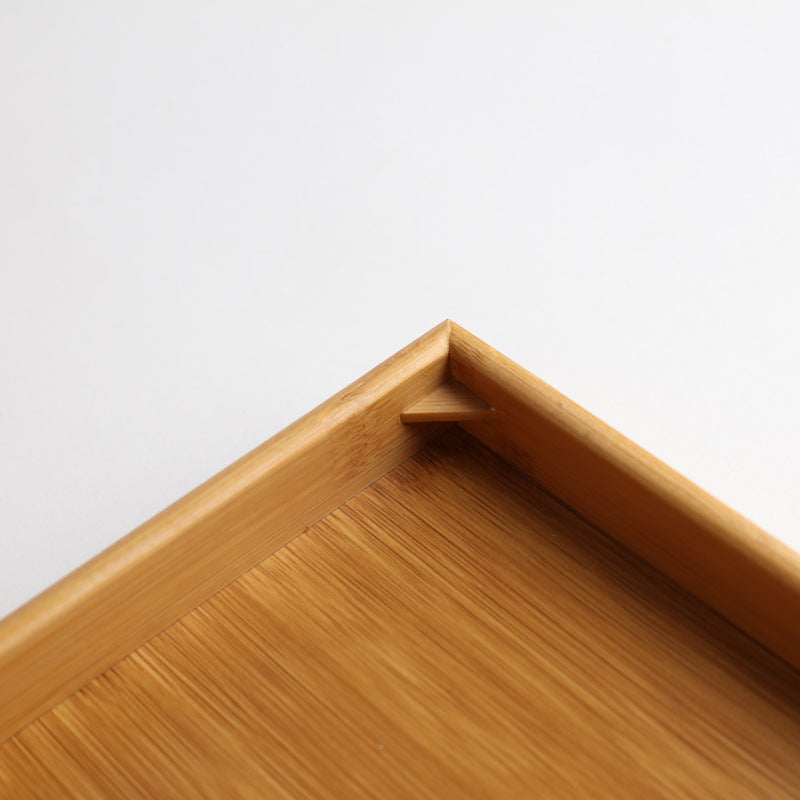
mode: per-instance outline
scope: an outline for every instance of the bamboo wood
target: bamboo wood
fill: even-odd
[[[800,557],[460,327],[446,322],[173,506],[0,623],[0,740],[13,733],[125,656],[409,456],[420,450],[460,414],[463,428],[524,471],[596,527],[618,539],[794,665],[800,665]],[[409,413],[438,421],[425,424],[403,424]]]
[[[486,420],[462,423],[466,430],[524,471],[598,527],[614,537],[794,665],[800,668],[800,556],[506,357],[454,323],[451,327],[450,365],[453,376],[502,412]]]
[[[0,748],[0,786],[8,797],[144,798],[229,797],[385,798],[505,797],[794,800],[800,783],[800,675],[626,549],[586,524],[532,482],[461,431],[452,429],[148,643]]]
[[[402,410],[446,379],[449,322],[439,326],[169,508],[14,613],[0,623],[0,742],[126,655],[417,450],[439,432],[437,428],[403,426],[398,417]]]
[[[462,384],[452,379],[436,388],[429,394],[418,400],[401,413],[401,420],[406,423],[413,423],[439,421],[462,421],[483,419],[490,415],[492,409],[491,405],[478,397]]]

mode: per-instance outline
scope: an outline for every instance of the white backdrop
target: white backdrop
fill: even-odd
[[[799,548],[800,262],[800,54],[796,3],[718,2],[248,3],[4,3],[0,15],[0,614],[8,612],[444,318],[464,325],[786,542]]]

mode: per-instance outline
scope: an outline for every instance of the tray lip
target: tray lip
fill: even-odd
[[[403,425],[399,419],[403,408],[436,388],[447,379],[450,322],[446,320],[198,487],[0,621],[0,743],[63,700],[381,476],[422,447],[443,427],[439,424],[423,428]],[[193,586],[176,588],[185,579],[185,564],[196,557],[199,545],[206,546],[206,567]],[[304,492],[302,475],[319,473],[329,459],[338,460],[340,470],[327,470],[322,489]],[[258,502],[258,515],[241,523],[245,530],[233,544],[229,532],[240,507]],[[281,522],[266,538],[258,516],[280,516]],[[75,639],[86,642],[86,648],[76,649]],[[216,550],[226,558],[214,558]]]
[[[743,584],[734,604],[690,580],[649,549],[645,535],[622,537],[585,513],[575,498],[560,498],[574,511],[648,560],[793,665],[800,668],[800,645],[794,620],[800,618],[800,556],[662,462],[455,323],[447,320],[248,454],[0,621],[0,708],[16,690],[25,665],[28,681],[46,681],[40,692],[25,686],[31,697],[14,714],[0,720],[0,742],[19,730],[221,588],[211,580],[206,594],[180,605],[154,629],[145,625],[119,650],[109,641],[106,656],[75,665],[72,677],[49,693],[47,683],[54,670],[46,662],[53,654],[52,636],[72,634],[97,639],[116,636],[113,621],[106,621],[107,629],[87,630],[80,622],[81,613],[124,584],[133,570],[174,557],[175,542],[191,540],[192,530],[212,513],[222,513],[267,478],[278,476],[344,430],[347,449],[370,445],[369,422],[400,426],[401,402],[409,404],[454,377],[499,410],[492,422],[460,422],[466,430],[496,448],[482,433],[497,420],[513,421],[504,434],[507,445],[519,449],[513,419],[536,418],[569,439],[589,466],[606,465],[658,497],[677,516],[699,526],[718,565],[706,576],[712,587],[724,579],[734,557],[756,576],[780,586],[782,602],[764,604],[751,587]],[[403,426],[407,433],[391,428],[404,446],[397,451],[404,457],[428,442],[439,422]],[[529,452],[517,463],[557,497],[533,466]],[[678,539],[677,559],[691,560],[697,556]],[[384,472],[400,463],[391,459],[379,466]],[[517,416],[505,414],[504,403],[513,403]],[[367,484],[380,475],[365,472]],[[421,427],[430,432],[413,439]],[[258,562],[245,564],[238,575]],[[303,529],[287,533],[289,540]]]
[[[585,520],[620,542],[796,668],[800,669],[800,555],[641,447],[454,322],[450,334],[450,365],[453,376],[504,413],[491,421],[462,423],[464,428],[537,481]],[[552,447],[553,435],[572,449],[580,469],[556,487],[551,468],[563,456]],[[592,482],[619,489],[613,514],[592,496]],[[643,497],[665,513],[664,519],[650,518],[641,504]],[[531,436],[531,422],[542,431],[547,429],[551,438]],[[619,525],[619,518],[634,520],[636,525]],[[651,528],[660,534],[655,540]]]

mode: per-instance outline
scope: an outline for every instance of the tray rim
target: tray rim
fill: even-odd
[[[403,424],[401,412],[454,378],[493,407],[491,415],[475,419],[452,417],[468,432],[526,473],[580,516],[618,540],[795,667],[800,667],[800,556],[514,362],[448,319],[0,621],[0,743],[40,716],[417,451],[453,422],[445,420]]]

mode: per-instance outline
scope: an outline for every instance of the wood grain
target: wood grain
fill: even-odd
[[[795,666],[800,668],[800,556],[506,357],[454,323],[451,327],[450,364],[452,375],[499,410],[487,420],[462,423],[465,429],[531,476],[598,527],[640,555]]]
[[[491,414],[492,408],[490,404],[478,397],[466,387],[457,381],[451,379],[436,388],[429,394],[419,399],[401,413],[401,420],[405,423],[414,423],[440,421],[449,421],[453,422],[484,419]]]
[[[0,741],[81,686],[281,546],[424,445],[440,428],[403,426],[399,418],[403,409],[447,379],[448,322],[442,324],[95,558],[0,623]]]
[[[797,798],[800,791],[800,675],[619,544],[597,531],[463,432],[454,428],[0,747],[0,784],[6,797],[226,797],[374,797],[721,798]]]

